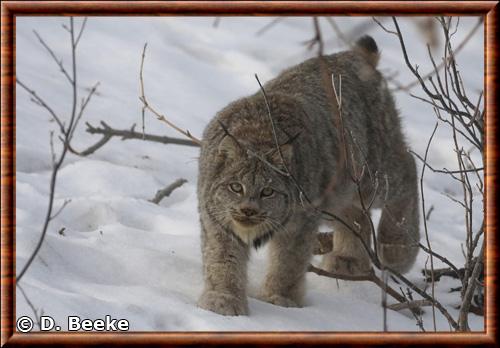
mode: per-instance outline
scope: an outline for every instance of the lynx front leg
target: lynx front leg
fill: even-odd
[[[370,227],[369,222],[362,210],[354,206],[352,206],[342,212],[342,217],[345,222],[351,224],[351,228],[359,233],[359,237],[352,232],[352,230],[337,222],[333,224],[334,229],[333,238],[333,251],[323,256],[320,267],[325,270],[333,273],[347,275],[359,275],[367,273],[371,267],[371,262],[365,248],[359,238],[362,237],[367,245],[370,246]]]
[[[269,257],[269,268],[260,297],[264,301],[277,305],[285,307],[301,307],[304,293],[305,274],[312,254],[312,249],[315,231],[317,227],[316,223],[310,222],[300,229],[295,231],[289,230],[289,233],[277,233],[270,242]]]
[[[227,232],[209,225],[205,227],[202,221],[203,235],[202,246],[204,273],[204,290],[198,302],[199,307],[224,315],[248,315],[248,305],[246,293],[247,273],[248,247],[236,237]]]

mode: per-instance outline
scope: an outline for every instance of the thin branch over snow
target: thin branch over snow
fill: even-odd
[[[115,137],[117,138],[121,138],[122,141],[127,140],[144,140],[163,144],[182,145],[195,147],[199,147],[200,144],[192,140],[162,136],[144,133],[140,133],[135,130],[135,124],[129,129],[117,129],[113,128],[103,121],[101,121],[101,127],[96,127],[87,122],[86,124],[87,128],[86,131],[91,134],[98,134],[103,135],[101,139],[91,146],[81,151],[76,150],[72,147],[70,147],[70,151],[75,154],[82,156],[87,156],[93,153],[103,146]]]
[[[455,31],[451,31],[452,17],[440,17],[436,18],[441,27],[445,41],[443,62],[438,67],[428,44],[428,55],[434,69],[430,76],[422,76],[418,70],[418,66],[412,64],[408,55],[405,42],[397,20],[393,16],[394,31],[389,30],[379,23],[383,30],[396,36],[400,44],[405,63],[420,85],[425,97],[413,96],[418,99],[433,106],[434,111],[438,120],[450,126],[452,133],[453,142],[458,168],[457,170],[437,170],[428,164],[427,159],[428,148],[434,134],[435,129],[429,140],[424,159],[414,151],[409,151],[422,162],[422,178],[426,167],[436,173],[444,174],[460,183],[463,195],[461,200],[450,197],[464,209],[465,227],[465,267],[459,270],[446,259],[431,250],[426,225],[427,219],[423,219],[428,247],[419,246],[431,256],[431,269],[432,267],[432,257],[436,257],[450,266],[453,271],[462,282],[461,291],[462,302],[460,308],[458,322],[449,319],[450,324],[456,331],[469,331],[468,320],[468,315],[474,290],[481,274],[484,254],[484,238],[479,256],[474,257],[479,240],[483,234],[484,219],[478,232],[473,233],[473,185],[470,174],[476,177],[478,181],[477,188],[482,195],[483,180],[479,173],[485,169],[475,165],[459,140],[459,134],[466,141],[470,142],[481,154],[484,162],[483,138],[484,134],[484,108],[481,104],[483,93],[480,93],[476,103],[472,102],[468,96],[456,60],[457,50],[465,44],[482,23],[482,18],[456,49],[451,46],[451,39],[458,27],[458,19]],[[422,204],[422,210],[425,217],[425,200],[424,193],[421,186]],[[437,273],[432,268],[430,274],[433,284]]]
[[[142,112],[143,122],[143,133],[144,131],[144,115],[146,110],[150,111],[155,115],[157,119],[165,123],[170,127],[187,137],[194,142],[201,145],[201,140],[193,136],[188,130],[184,130],[178,127],[167,119],[165,116],[158,112],[151,106],[147,100],[145,95],[145,91],[143,75],[143,70],[146,51],[147,43],[146,43],[143,48],[141,63],[140,70],[140,86],[141,94],[139,99],[143,104]]]
[[[176,189],[180,187],[187,182],[187,180],[182,178],[178,179],[174,182],[166,187],[157,191],[154,198],[150,199],[149,201],[156,204],[159,204],[163,198],[170,196],[171,193]]]
[[[69,32],[71,53],[72,58],[71,63],[71,76],[52,50],[39,35],[35,31],[35,34],[44,47],[59,66],[62,73],[67,79],[71,86],[72,99],[70,116],[67,125],[62,120],[44,100],[33,90],[32,90],[16,78],[16,83],[28,92],[32,97],[32,101],[46,110],[54,119],[58,125],[60,131],[59,138],[62,144],[62,149],[58,156],[55,153],[53,143],[53,132],[50,136],[50,140],[52,155],[52,163],[53,167],[50,179],[49,198],[48,206],[41,234],[34,250],[16,277],[16,283],[19,283],[42,247],[50,222],[55,218],[66,205],[65,204],[53,215],[53,208],[57,179],[58,173],[63,163],[70,148],[72,139],[76,128],[86,106],[97,88],[98,84],[94,86],[87,97],[83,101],[79,113],[77,114],[78,93],[77,76],[77,55],[76,57],[77,40],[81,37],[85,24],[85,20],[82,24],[77,38],[75,38],[75,31],[74,18],[70,16],[69,21],[70,26],[64,28]]]

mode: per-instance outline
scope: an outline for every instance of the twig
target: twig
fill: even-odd
[[[39,312],[29,298],[20,284],[16,284],[19,289],[20,290],[28,305],[32,311],[35,317],[36,323],[39,329],[41,330],[40,316],[43,315],[43,309]]]
[[[387,318],[387,308],[388,310],[387,303],[387,289],[388,285],[387,284],[388,280],[388,276],[386,271],[382,269],[382,277],[384,286],[382,289],[381,297],[382,296],[381,302],[383,311],[383,332],[387,332],[388,331]]]
[[[478,148],[482,148],[482,142],[476,134],[474,127],[467,127],[464,117],[470,119],[474,118],[465,108],[465,111],[460,110],[450,94],[448,90],[448,84],[447,80],[448,74],[452,80],[460,79],[457,71],[454,58],[449,40],[448,31],[443,23],[443,29],[445,33],[446,43],[446,52],[450,52],[450,64],[453,69],[453,73],[447,70],[445,74],[445,83],[446,89],[443,88],[439,75],[436,71],[436,76],[438,80],[439,90],[431,77],[428,79],[434,91],[433,93],[423,79],[418,71],[418,66],[413,66],[410,61],[407,53],[406,46],[397,21],[395,17],[392,17],[394,25],[397,31],[396,35],[400,43],[405,62],[407,66],[420,83],[422,90],[434,101],[433,106],[438,107],[435,103],[439,103],[439,106],[451,115],[452,127],[455,131],[461,131],[455,125],[455,118],[468,134],[472,143]],[[460,87],[454,89],[457,96],[462,102],[467,99],[460,91]],[[429,50],[429,57],[433,64],[435,71],[436,65]],[[445,61],[449,60],[445,53]],[[459,86],[459,81],[453,84]],[[482,129],[479,129],[481,134],[483,134]]]
[[[454,329],[458,329],[458,324],[449,313],[442,305],[439,301],[435,300],[424,291],[419,288],[405,277],[397,272],[387,267],[389,271],[390,271],[409,288],[414,291],[422,297],[432,302],[435,306],[443,315],[447,319],[449,323]]]
[[[454,147],[458,165],[458,170],[436,170],[427,163],[427,151],[424,159],[412,151],[409,151],[423,162],[422,175],[426,167],[434,172],[443,173],[458,181],[463,189],[463,198],[462,202],[450,197],[464,208],[466,236],[464,253],[465,259],[465,267],[459,270],[446,259],[420,243],[418,245],[432,256],[446,263],[462,282],[461,292],[462,302],[460,315],[457,322],[449,314],[438,301],[416,287],[412,288],[410,283],[402,277],[398,277],[413,290],[425,299],[430,301],[448,320],[450,326],[456,330],[463,331],[469,330],[467,323],[467,316],[470,306],[470,300],[473,295],[473,288],[477,280],[480,265],[474,263],[473,254],[479,240],[482,229],[474,236],[472,230],[473,187],[469,178],[470,173],[475,174],[482,186],[482,180],[479,173],[483,168],[478,168],[473,164],[471,169],[466,163],[467,156],[458,141],[458,133],[480,151],[484,158],[483,146],[484,124],[482,120],[485,110],[480,110],[482,93],[479,97],[477,103],[473,104],[467,96],[455,57],[457,51],[452,48],[451,39],[455,32],[450,32],[452,18],[439,17],[438,20],[441,25],[445,40],[443,61],[441,65],[437,65],[428,46],[428,55],[433,67],[433,73],[423,76],[419,73],[418,66],[411,63],[407,53],[406,46],[396,18],[392,17],[396,32],[389,30],[376,21],[387,33],[394,34],[398,38],[406,65],[416,78],[422,90],[429,99],[413,96],[432,105],[438,119],[451,127]],[[483,20],[479,20],[477,24],[460,44],[459,48],[463,47],[481,24]],[[432,282],[436,271],[431,269],[430,275]],[[440,68],[445,68],[442,77],[439,72]],[[484,239],[480,255],[484,253]],[[443,117],[441,110],[447,114],[448,118]],[[426,232],[426,240],[428,236]]]
[[[426,332],[426,331],[423,325],[422,312],[418,313],[415,311],[411,310],[411,307],[407,307],[410,308],[411,312],[415,319],[418,325],[422,332]],[[407,288],[407,293],[405,294],[402,288],[400,288],[403,295],[407,300],[407,303],[414,302],[413,296],[410,289]]]
[[[165,123],[174,129],[190,139],[197,144],[201,145],[201,141],[195,137],[188,131],[183,130],[171,122],[163,115],[158,112],[152,107],[150,105],[147,100],[145,96],[143,74],[143,69],[147,44],[146,42],[143,49],[141,62],[140,69],[140,86],[141,94],[139,99],[143,104],[143,116],[145,110],[149,110],[151,112],[155,115],[157,119]]]
[[[454,48],[455,55],[464,48],[468,42],[474,35],[483,22],[483,18],[481,17],[476,24],[464,38],[461,43]],[[428,79],[435,74],[445,66],[449,62],[443,60],[436,68],[426,74],[423,75],[422,78],[424,81]],[[399,86],[392,91],[398,91],[402,90],[407,91],[411,89],[415,86],[419,84],[419,80],[417,79],[412,82],[408,84]]]
[[[64,124],[62,122],[60,118],[50,106],[33,90],[28,87],[16,77],[16,83],[29,93],[34,99],[34,102],[38,105],[42,107],[47,110],[54,120],[58,125],[62,134],[64,134],[65,130]]]
[[[75,47],[77,46],[79,42],[85,28],[87,21],[88,18],[86,17],[84,18],[75,42]]]
[[[287,17],[277,17],[268,23],[260,29],[255,33],[256,36],[260,36],[262,35],[275,25],[277,24],[286,18]]]
[[[271,110],[267,96],[267,95],[259,79],[257,74],[255,73],[254,75],[258,83],[265,102],[268,113],[268,117],[270,122],[275,148],[277,149],[281,163],[285,169],[282,173],[282,175],[288,176],[292,175],[291,174],[284,159],[284,158],[278,139],[273,118],[272,117]]]
[[[434,279],[436,282],[439,281],[442,276],[448,276],[457,279],[461,280],[464,274],[464,270],[463,268],[456,271],[450,268],[442,268],[438,269],[434,269],[433,274],[434,272]],[[429,282],[431,276],[431,271],[424,269],[426,270],[422,270],[422,274],[426,277],[426,281]]]
[[[365,155],[362,150],[357,144],[357,143],[351,131],[350,134],[352,143],[357,146],[357,148],[363,159],[363,164],[360,172],[355,169],[355,156],[354,149],[348,149],[348,144],[345,138],[346,131],[344,125],[342,103],[342,75],[339,73],[338,84],[338,89],[335,85],[334,75],[331,73],[331,82],[333,93],[335,100],[333,104],[337,106],[337,116],[338,116],[341,135],[341,142],[343,145],[345,162],[345,166],[350,174],[351,181],[356,184],[357,191],[359,200],[363,214],[369,223],[370,230],[372,238],[374,244],[376,244],[377,239],[375,228],[369,212],[369,209],[376,197],[378,188],[378,180],[374,180]],[[365,169],[367,169],[374,188],[372,199],[368,206],[366,205],[365,200],[362,194],[361,182],[364,175]],[[352,171],[349,171],[347,158],[348,158],[347,154],[349,150],[352,158],[351,163]],[[377,248],[373,248],[373,257],[378,260],[378,252]],[[384,272],[383,267],[382,268],[382,272]]]
[[[483,269],[484,250],[485,244],[485,239],[483,239],[481,249],[476,261],[465,292],[460,309],[459,316],[458,324],[461,331],[466,331],[470,330],[468,324],[468,315],[471,304],[471,301],[480,275]]]
[[[434,210],[434,205],[431,205],[431,206],[428,210],[425,216],[425,218],[428,222],[429,220],[431,215]]]
[[[187,180],[182,178],[180,178],[175,181],[168,186],[164,188],[157,191],[154,198],[150,199],[149,201],[156,204],[159,204],[163,198],[170,196],[171,193],[176,189],[180,187],[187,182]]]
[[[444,168],[440,170],[434,168],[418,154],[412,150],[407,150],[416,157],[427,167],[432,171],[436,173],[453,174],[457,174],[469,172],[476,172],[484,171],[484,167],[475,168],[471,169],[451,170]]]
[[[77,69],[76,46],[74,26],[74,20],[72,16],[69,19],[70,26],[68,30],[70,34],[71,54],[72,58],[71,71],[71,77],[64,69],[63,73],[71,83],[72,99],[71,111],[68,124],[66,127],[48,105],[32,91],[18,81],[18,83],[26,89],[40,104],[43,107],[55,118],[59,125],[61,134],[59,138],[62,140],[63,146],[62,150],[58,158],[54,162],[50,179],[48,207],[40,236],[34,250],[21,270],[16,277],[16,284],[19,283],[37,255],[41,248],[45,238],[50,222],[54,217],[52,213],[54,201],[57,178],[59,170],[61,167],[69,150],[71,141],[77,124],[77,116],[76,112],[78,99],[77,76]],[[57,63],[59,61],[47,45],[46,49],[50,51]],[[43,39],[36,34],[40,41],[44,43]]]
[[[396,291],[390,287],[385,285],[383,281],[375,275],[373,269],[369,271],[369,273],[362,275],[356,275],[338,274],[321,269],[316,267],[312,265],[308,265],[308,272],[314,273],[318,275],[340,280],[353,281],[368,281],[373,283],[382,289],[386,288],[386,292],[395,299],[400,302],[405,302],[405,298]]]
[[[424,300],[412,300],[414,301],[409,301],[392,304],[387,306],[387,308],[395,311],[399,311],[404,309],[415,308],[423,307],[432,305],[432,301]]]
[[[79,112],[76,118],[71,136],[72,138],[73,136],[75,131],[88,104],[93,96],[97,90],[97,89],[101,82],[97,82],[90,90],[86,98],[82,99],[82,100]]]
[[[386,293],[401,303],[406,303],[406,299],[384,281],[377,277],[372,268],[367,274],[361,275],[354,275],[338,274],[330,272],[314,266],[310,264],[308,267],[308,271],[316,274],[320,276],[323,276],[338,280],[355,281],[368,281],[373,283],[376,285]],[[409,306],[408,308],[416,315],[421,314],[421,309],[417,306]],[[387,308],[392,309],[389,305]]]
[[[320,27],[318,17],[313,17],[313,23],[315,34],[313,38],[304,42],[305,46],[306,44],[310,50],[316,45],[318,45],[318,56],[322,56],[323,55],[324,45],[323,41]]]
[[[126,140],[133,139],[149,141],[164,144],[180,145],[198,147],[200,146],[200,144],[188,139],[172,138],[173,137],[155,135],[144,133],[146,134],[140,133],[135,131],[135,124],[129,129],[124,129],[122,130],[113,128],[103,121],[100,121],[102,128],[95,127],[88,123],[86,123],[87,128],[86,131],[91,134],[101,134],[103,137],[93,145],[84,150],[80,151],[75,150],[71,145],[70,151],[75,154],[82,156],[88,156],[103,146],[114,137],[121,137],[121,141]]]
[[[63,203],[59,209],[50,217],[51,220],[55,219],[64,209],[71,201],[71,199],[65,199]]]
[[[332,17],[325,17],[332,27],[332,28],[335,32],[337,36],[346,46],[350,47],[354,46],[352,44],[339,27],[335,21]]]
[[[434,263],[431,245],[429,237],[427,224],[427,220],[425,217],[424,222],[424,229],[427,246],[430,251],[431,279],[431,295],[434,300],[435,298],[435,292],[434,269]],[[426,165],[425,164],[422,168],[420,180],[420,188],[421,196],[422,212],[425,216],[426,211],[425,204],[424,186],[423,182]],[[438,127],[437,121],[431,135],[428,141],[427,146],[425,151],[424,160],[426,162],[430,146],[433,138]],[[435,306],[432,302],[432,311],[433,325],[434,331],[437,331],[436,323]]]
[[[62,59],[60,61],[57,57],[53,51],[46,43],[41,37],[36,30],[33,30],[33,32],[39,41],[43,46],[49,54],[59,67],[61,71],[70,83],[71,84],[73,84],[73,80],[65,68],[63,64]]]
[[[376,17],[372,17],[373,20],[381,29],[390,34],[398,36],[397,35],[399,34],[395,32],[390,30],[383,25]]]

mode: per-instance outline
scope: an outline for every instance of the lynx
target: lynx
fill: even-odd
[[[272,304],[288,307],[302,307],[305,284],[305,274],[310,261],[318,227],[326,219],[317,211],[327,211],[347,222],[347,226],[334,219],[329,221],[333,228],[333,250],[323,257],[321,265],[326,270],[342,274],[362,274],[371,270],[371,261],[361,239],[368,245],[374,244],[365,207],[382,209],[375,245],[379,258],[384,265],[400,272],[407,272],[414,263],[418,251],[419,229],[418,189],[415,162],[407,150],[395,104],[384,79],[376,67],[379,57],[377,45],[371,37],[365,35],[351,50],[308,60],[285,71],[263,86],[267,99],[261,91],[231,103],[217,114],[204,131],[199,162],[198,194],[200,215],[204,279],[204,290],[198,302],[199,307],[224,315],[248,315],[247,289],[247,263],[251,249],[268,243],[269,265],[259,298]],[[339,122],[339,105],[331,102],[334,98],[331,76],[341,80],[341,101],[342,127]],[[353,172],[360,179],[357,184],[353,178]]]

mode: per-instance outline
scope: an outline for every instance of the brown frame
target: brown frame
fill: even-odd
[[[112,1],[100,2],[66,1],[51,2],[35,1],[3,1],[1,8],[1,180],[1,346],[50,344],[78,345],[91,344],[138,344],[142,345],[227,344],[245,343],[250,344],[386,344],[392,343],[448,345],[469,344],[497,345],[496,290],[498,254],[495,247],[497,243],[496,210],[495,204],[497,193],[496,185],[498,153],[497,140],[494,135],[497,127],[497,110],[498,90],[496,85],[498,81],[497,29],[498,1],[427,1],[423,2],[385,1],[344,1],[340,2],[328,1],[315,2],[285,1],[173,1],[169,2],[149,1]],[[15,126],[15,16],[77,15],[102,16],[118,15],[122,16],[143,15],[202,15],[206,16],[223,15],[235,16],[250,15],[256,16],[277,15],[295,16],[300,15],[347,15],[430,15],[435,14],[458,15],[485,15],[485,50],[486,152],[485,174],[486,194],[485,198],[487,251],[486,268],[486,331],[482,333],[328,333],[295,332],[291,333],[255,332],[188,332],[148,333],[144,332],[118,333],[17,333],[14,328],[15,306]]]

